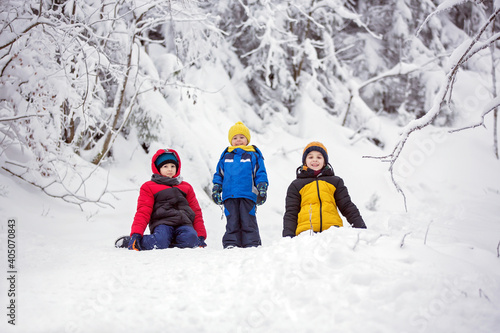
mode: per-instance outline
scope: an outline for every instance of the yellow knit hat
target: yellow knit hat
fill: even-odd
[[[229,129],[228,137],[230,145],[232,140],[232,139],[235,135],[240,134],[244,135],[247,139],[249,144],[251,137],[250,132],[248,128],[240,121],[236,123]]]
[[[329,164],[328,157],[328,152],[326,148],[322,143],[315,141],[310,143],[304,148],[302,160],[303,165],[305,165],[305,162],[307,154],[312,151],[316,151],[320,152],[323,156],[325,160],[325,165]]]

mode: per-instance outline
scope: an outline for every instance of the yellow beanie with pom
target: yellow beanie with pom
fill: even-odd
[[[251,137],[250,132],[248,128],[240,121],[239,121],[233,125],[229,130],[228,137],[230,145],[232,141],[232,138],[236,135],[240,134],[244,135],[247,139],[249,144]]]

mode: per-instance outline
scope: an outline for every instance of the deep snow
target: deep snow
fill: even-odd
[[[190,119],[190,131],[199,133],[201,137],[181,137],[181,147],[174,146],[181,154],[184,178],[193,185],[203,210],[208,236],[206,249],[175,249],[135,252],[113,248],[114,238],[129,232],[140,184],[149,178],[150,156],[123,139],[116,143],[114,164],[106,166],[110,173],[109,189],[120,191],[106,198],[116,209],[87,206],[85,210],[46,196],[36,189],[0,171],[0,198],[2,270],[7,275],[6,222],[9,217],[17,218],[17,263],[18,269],[16,327],[7,324],[7,279],[2,277],[0,301],[4,312],[0,327],[1,332],[121,332],[125,331],[174,332],[495,332],[500,328],[500,259],[497,252],[500,239],[500,162],[493,158],[490,131],[482,128],[450,134],[443,128],[428,127],[411,138],[395,170],[407,196],[408,212],[404,211],[403,201],[388,179],[387,165],[373,159],[362,159],[364,155],[380,156],[385,153],[364,140],[350,139],[352,131],[336,125],[337,118],[326,116],[320,109],[307,108],[307,116],[296,115],[299,124],[283,130],[275,118],[262,133],[252,132],[252,140],[264,153],[270,181],[268,202],[257,210],[263,245],[259,248],[223,250],[221,244],[225,224],[219,209],[204,191],[220,153],[226,145],[227,128],[238,119],[233,115],[220,122],[206,113]],[[343,178],[368,227],[364,231],[347,227],[289,239],[280,238],[286,188],[294,178],[304,145],[316,138],[326,144],[336,173]],[[397,136],[398,129],[382,118],[376,122],[388,150]],[[187,150],[194,142],[198,144],[199,151]],[[106,177],[102,169],[95,178]],[[207,164],[200,168],[200,158]]]

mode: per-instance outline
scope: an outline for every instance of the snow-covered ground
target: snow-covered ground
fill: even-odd
[[[373,159],[362,159],[364,155],[381,156],[384,152],[364,141],[349,140],[350,131],[335,124],[335,120],[311,121],[320,111],[309,109],[307,117],[298,115],[300,127],[283,129],[270,125],[261,133],[252,133],[252,140],[264,153],[270,180],[269,199],[257,212],[263,246],[258,248],[222,250],[221,240],[225,225],[220,210],[203,190],[226,142],[228,120],[219,124],[221,130],[207,138],[206,129],[214,119],[190,119],[191,123],[205,138],[198,138],[204,156],[190,158],[196,153],[176,146],[183,159],[183,177],[194,186],[204,214],[209,246],[204,249],[174,249],[138,252],[113,248],[114,239],[129,232],[140,184],[150,177],[150,156],[123,140],[115,145],[115,164],[109,167],[109,189],[120,191],[106,198],[116,209],[86,206],[85,210],[46,196],[33,187],[0,171],[1,265],[4,276],[0,280],[1,332],[316,332],[497,332],[500,328],[500,263],[498,252],[500,237],[500,162],[493,157],[490,131],[483,128],[448,134],[445,129],[428,127],[411,138],[395,170],[407,196],[408,212],[404,211],[403,199],[388,180],[387,165]],[[281,232],[286,188],[294,178],[304,145],[315,139],[324,142],[337,175],[343,178],[368,227],[366,231],[349,228],[332,229],[316,235],[302,235],[293,239],[282,239]],[[16,326],[8,325],[7,220],[12,217],[17,219],[17,244]],[[388,151],[396,137],[396,128],[380,119]],[[198,160],[209,157],[203,166]]]

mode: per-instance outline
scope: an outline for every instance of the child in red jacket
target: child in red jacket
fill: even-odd
[[[141,186],[136,212],[129,236],[120,237],[115,243],[115,247],[126,248],[138,251],[142,250],[163,249],[170,247],[189,248],[206,246],[205,241],[207,235],[201,211],[192,186],[180,177],[181,161],[177,152],[171,149],[161,149],[153,156],[151,165],[153,173],[151,180]],[[143,235],[148,224],[150,231],[150,235]]]

